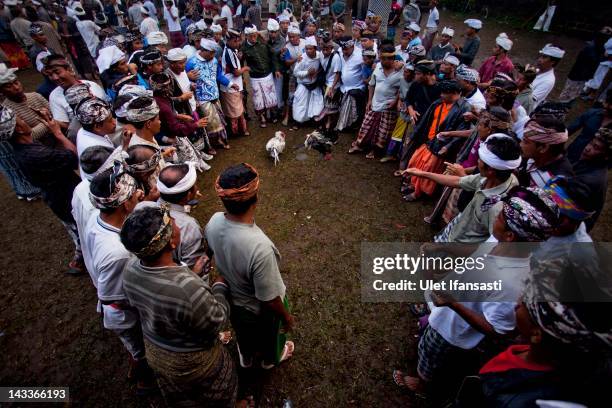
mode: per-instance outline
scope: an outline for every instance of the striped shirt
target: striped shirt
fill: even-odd
[[[156,345],[169,351],[182,352],[202,351],[211,348],[218,340],[218,333],[229,317],[229,305],[225,297],[228,287],[223,284],[215,284],[212,289],[186,266],[162,267],[144,267],[138,259],[127,264],[124,274],[124,290],[130,302],[139,312],[144,337]]]
[[[23,120],[32,128],[32,135],[35,141],[47,136],[51,136],[51,133],[36,111],[44,108],[50,112],[49,104],[46,99],[36,92],[31,93],[25,93],[26,100],[22,102],[14,102],[7,98],[3,101],[3,105],[10,108]]]

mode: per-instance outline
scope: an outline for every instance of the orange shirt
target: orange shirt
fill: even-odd
[[[453,104],[446,103],[442,103],[436,107],[434,111],[433,118],[428,134],[428,140],[431,140],[437,135],[439,126],[445,119],[449,112]]]

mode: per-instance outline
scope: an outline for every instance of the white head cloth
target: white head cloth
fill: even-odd
[[[181,61],[186,59],[187,58],[187,54],[180,48],[174,48],[169,50],[167,54],[166,59],[170,61]]]
[[[182,193],[188,191],[193,187],[197,180],[197,176],[196,167],[194,162],[189,161],[184,163],[190,167],[188,173],[178,182],[172,187],[167,186],[158,178],[156,182],[158,191],[162,194],[177,194]],[[165,167],[168,168],[174,165],[169,165]]]
[[[218,47],[217,43],[212,40],[204,38],[202,38],[200,42],[200,45],[203,50],[210,51],[216,51],[217,47]]]
[[[96,60],[97,65],[100,73],[102,73],[112,66],[114,64],[125,58],[125,53],[119,49],[116,45],[111,45],[100,50],[99,55]]]
[[[493,168],[497,170],[513,170],[519,167],[521,163],[521,159],[520,154],[517,159],[513,160],[503,160],[490,151],[487,147],[487,143],[490,139],[499,138],[507,138],[512,139],[511,137],[505,134],[501,133],[495,133],[488,136],[484,143],[480,144],[478,152],[479,157],[484,163]]]
[[[160,31],[150,32],[146,37],[147,43],[149,45],[151,45],[168,44],[168,39],[165,33],[164,33]]]
[[[506,33],[500,33],[496,39],[496,44],[500,47],[507,51],[510,51],[512,47],[513,43],[508,37]]]
[[[421,30],[419,25],[415,22],[411,22],[408,27],[409,29],[418,33]]]
[[[454,56],[449,53],[447,53],[443,59],[443,62],[445,62],[449,64],[456,66],[455,67],[459,66],[460,62],[458,58]]]
[[[301,33],[299,27],[295,25],[291,24],[290,25],[288,29],[288,34],[296,34],[300,35]]]
[[[564,57],[565,53],[565,51],[560,48],[549,43],[544,46],[540,51],[541,54],[560,59]]]
[[[267,30],[270,31],[278,31],[280,28],[279,22],[274,19],[270,18],[269,17],[267,24]]]
[[[212,24],[210,28],[213,33],[221,33],[222,31],[223,30],[221,25],[217,24]]]
[[[305,47],[310,46],[318,47],[317,46],[317,42],[314,36],[310,36],[305,39],[304,45]]]
[[[454,29],[453,29],[449,27],[444,27],[441,33],[443,35],[447,35],[451,37],[455,36],[454,35]]]
[[[244,28],[244,31],[245,35],[249,35],[257,33],[257,28],[254,26],[248,26]]]
[[[479,30],[482,28],[482,23],[480,20],[476,19],[468,19],[463,22],[467,25],[467,26],[474,29]]]

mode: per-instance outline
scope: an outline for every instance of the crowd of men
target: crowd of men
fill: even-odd
[[[604,207],[612,148],[612,94],[609,70],[612,59],[612,29],[604,27],[579,55],[559,102],[548,100],[556,82],[555,68],[566,53],[558,44],[544,44],[532,65],[519,66],[511,60],[512,40],[504,33],[498,34],[490,56],[475,68],[483,22],[471,17],[460,27],[440,27],[436,0],[431,1],[426,26],[409,20],[397,34],[402,5],[393,0],[386,34],[381,31],[382,18],[373,13],[345,28],[343,1],[331,4],[332,27],[320,26],[321,6],[305,2],[297,19],[291,2],[281,0],[265,22],[258,1],[205,1],[123,2],[116,0],[58,3],[6,0],[0,5],[19,48],[0,43],[6,64],[0,64],[0,166],[19,199],[31,201],[41,197],[64,225],[76,248],[68,273],[91,275],[105,327],[115,332],[129,353],[130,372],[139,393],[149,392],[156,381],[168,405],[233,405],[240,400],[236,367],[270,369],[293,356],[295,345],[285,337],[293,324],[279,267],[279,251],[254,222],[259,184],[258,171],[246,162],[226,169],[216,178],[215,189],[227,211],[214,214],[204,227],[189,213],[199,197],[197,174],[212,167],[207,163],[237,136],[249,136],[247,107],[251,104],[260,128],[279,122],[290,130],[314,126],[331,142],[356,135],[348,152],[399,164],[396,171],[403,199],[410,202],[433,196],[437,203],[425,222],[440,227],[435,243],[500,243],[490,253],[490,270],[511,270],[528,282],[505,290],[510,302],[497,302],[488,294],[469,304],[432,292],[427,303],[410,307],[421,323],[416,376],[394,370],[395,384],[419,393],[431,390],[456,358],[472,355],[487,340],[496,340],[498,355],[478,366],[483,395],[494,404],[512,400],[532,403],[538,398],[586,401],[588,396],[564,385],[576,380],[567,367],[607,379],[611,373],[593,356],[610,355],[612,331],[592,309],[559,302],[541,302],[533,282],[550,275],[552,249],[592,241],[589,234]],[[36,92],[25,92],[18,76],[23,53],[44,78]],[[595,100],[594,106],[567,126],[564,119],[574,99]],[[502,243],[544,242],[550,246],[538,257]],[[238,363],[227,350],[229,321],[238,341]],[[561,274],[575,268],[596,279],[587,265],[555,263]],[[458,29],[465,32],[463,46],[454,42]],[[566,150],[570,133],[577,135]],[[517,330],[524,341],[515,343]]]

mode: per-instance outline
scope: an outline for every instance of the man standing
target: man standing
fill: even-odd
[[[463,47],[460,47],[454,54],[459,58],[461,63],[470,66],[473,62],[478,52],[480,44],[480,38],[478,33],[482,27],[482,22],[477,19],[468,19],[463,22],[468,26],[465,33],[466,38]]]
[[[540,51],[536,64],[539,71],[532,84],[533,92],[533,97],[535,101],[534,109],[546,99],[554,87],[556,78],[555,77],[554,69],[565,54],[565,51],[560,47],[553,44],[546,44]]]
[[[222,0],[223,4],[223,6],[221,9],[220,15],[221,17],[226,19],[227,23],[227,29],[233,29],[233,18],[232,11],[230,7],[227,3],[228,3],[228,0]]]
[[[513,43],[505,33],[500,33],[496,39],[496,44],[493,50],[492,56],[486,59],[481,66],[479,70],[480,80],[482,81],[479,85],[482,89],[487,88],[490,84],[493,78],[499,73],[512,74],[514,66],[508,55],[508,53],[512,47]]]
[[[145,37],[150,33],[154,32],[159,31],[157,20],[151,17],[149,10],[143,6],[139,9],[142,16],[142,20],[139,26],[139,30],[143,37]]]
[[[436,64],[440,64],[443,58],[448,54],[453,54],[455,51],[455,49],[451,43],[451,41],[454,35],[454,30],[448,27],[444,27],[441,34],[440,42],[436,46],[431,48],[429,52],[429,58],[435,62]]]
[[[84,83],[89,85],[89,89],[92,95],[105,101],[109,99],[104,91],[97,83],[86,80],[79,80],[70,64],[63,56],[55,55],[50,55],[45,60],[45,70],[50,80],[54,82],[57,86],[51,93],[49,97],[49,103],[52,115],[54,120],[58,121],[62,128],[67,128],[71,120],[74,116],[74,112],[66,100],[63,92],[77,83]]]
[[[10,27],[17,41],[24,50],[28,50],[32,43],[33,42],[29,34],[29,30],[31,22],[25,19],[23,10],[21,5],[17,5],[10,8],[10,12],[12,18],[10,22]]]
[[[335,130],[342,131],[360,123],[360,119],[363,118],[365,103],[365,85],[361,79],[363,57],[360,51],[356,49],[354,40],[351,37],[346,36],[339,38],[338,42],[342,50],[340,76],[336,78],[332,86],[333,90],[341,80],[340,91],[342,95],[338,120]]]
[[[237,337],[240,365],[245,368],[252,367],[255,354],[259,352],[262,356],[261,366],[265,369],[269,369],[291,357],[295,347],[293,342],[285,340],[283,350],[278,353],[277,346],[283,339],[285,333],[279,333],[279,324],[286,332],[291,330],[294,319],[287,309],[285,294],[286,289],[280,273],[278,264],[280,257],[278,250],[272,242],[256,224],[254,220],[260,179],[256,169],[245,163],[227,168],[217,179],[215,185],[216,191],[226,209],[226,213],[218,212],[213,215],[205,228],[205,236],[214,257],[218,269],[230,288],[231,308],[230,318]]]
[[[321,88],[316,83],[318,74],[321,68],[320,61],[317,55],[317,47],[316,40],[311,37],[305,40],[305,54],[301,57],[303,59],[294,66],[293,73],[297,81],[297,85],[292,106],[292,111],[293,119],[299,123],[303,123],[318,116],[321,112],[323,108],[323,96]]]
[[[428,19],[426,25],[426,34],[423,40],[422,44],[425,48],[428,53],[431,48],[436,36],[438,30],[439,16],[439,12],[437,8],[438,0],[430,0],[430,9]]]
[[[49,103],[39,94],[34,92],[28,93],[24,93],[23,86],[14,73],[13,69],[7,69],[4,65],[4,69],[0,68],[0,92],[6,99],[2,102],[4,106],[11,108],[15,114],[25,121],[32,129],[32,133],[34,140],[44,139],[48,137],[52,137],[50,130],[45,124],[38,112],[45,110],[49,113]]]
[[[140,27],[141,22],[143,21],[144,17],[141,10],[142,10],[143,5],[141,0],[135,0],[130,7],[129,6],[128,13],[129,17],[133,23],[136,27]]]
[[[125,220],[145,194],[138,187],[138,183],[132,176],[125,172],[120,164],[116,164],[113,168],[107,169],[94,177],[90,185],[90,199],[100,213],[87,223],[87,244],[92,256],[91,263],[97,277],[97,293],[102,306],[104,327],[117,335],[129,353],[130,370],[128,377],[137,380],[137,390],[141,392],[150,389],[154,380],[146,359],[142,331],[137,311],[130,305],[123,288],[123,271],[133,256],[122,244],[119,234]]]
[[[105,102],[96,98],[92,98],[82,101],[77,107],[76,116],[82,126],[77,135],[77,154],[80,157],[84,150],[92,146],[104,146],[115,149],[109,135],[115,131],[116,121],[113,117],[111,107]],[[83,168],[79,166],[81,178],[86,178]]]
[[[50,32],[53,37],[52,45],[49,43],[49,39],[45,32],[45,29],[41,23],[32,23],[29,29],[29,32],[32,39],[33,43],[28,52],[28,54],[32,63],[40,73],[43,69],[44,65],[41,59],[51,54],[64,55],[64,51],[61,45],[61,41],[57,31],[51,28]]]
[[[258,4],[257,0],[250,0],[250,5],[247,11],[245,18],[245,26],[251,25],[256,27],[257,31],[261,29],[261,8],[260,4]]]
[[[8,108],[4,108],[1,116],[2,128],[11,126],[11,142],[15,156],[15,159],[26,178],[35,186],[42,190],[43,200],[60,220],[75,244],[75,255],[69,264],[67,273],[74,275],[85,273],[77,227],[71,213],[71,201],[74,189],[80,181],[75,171],[78,164],[76,153],[76,146],[62,134],[59,124],[48,115],[42,117],[49,128],[56,142],[56,147],[50,147],[34,140],[32,135],[31,128]]]
[[[260,121],[260,127],[264,128],[267,127],[266,112],[267,110],[276,108],[278,103],[276,96],[276,91],[273,77],[281,78],[280,65],[269,44],[265,44],[258,39],[258,33],[256,27],[250,27],[246,27],[244,31],[246,39],[242,47],[243,58],[246,64],[250,69],[250,80],[253,93],[253,102],[255,111]]]
[[[178,8],[174,4],[172,0],[167,0],[163,3],[165,4],[164,11],[164,17],[166,21],[168,30],[170,37],[171,46],[174,48],[183,46],[184,40],[181,28]]]

